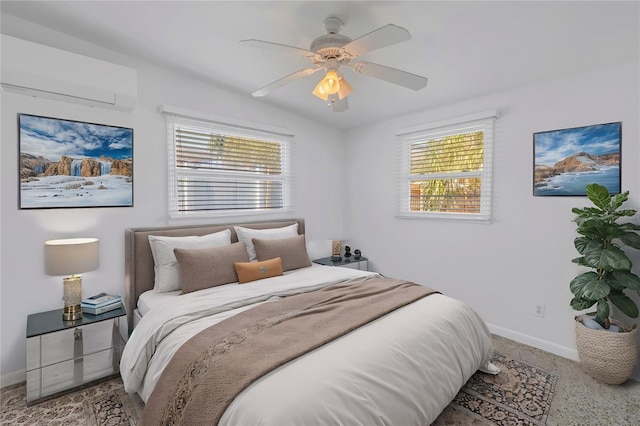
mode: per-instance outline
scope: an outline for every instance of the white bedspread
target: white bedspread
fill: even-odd
[[[419,300],[297,359],[258,380],[239,395],[221,418],[220,425],[373,424],[429,424],[438,416],[472,374],[479,368],[487,368],[492,354],[491,336],[484,323],[468,305],[443,295],[436,294]],[[315,265],[277,277],[242,285],[231,284],[175,297],[180,303],[164,303],[149,310],[131,335],[123,353],[120,369],[126,392],[137,392],[146,402],[165,366],[180,346],[196,333],[241,311],[279,296],[314,290],[328,285],[377,277],[378,274],[344,268],[327,267]]]

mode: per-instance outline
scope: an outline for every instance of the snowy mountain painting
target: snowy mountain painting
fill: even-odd
[[[621,176],[620,163],[621,141],[621,122],[610,123],[552,131],[534,133],[534,186],[533,191],[535,196],[556,195],[586,195],[586,184],[597,183],[606,187],[611,194],[617,194],[621,192]]]
[[[19,114],[20,174],[20,209],[47,208],[102,207],[124,207],[133,205],[133,129],[23,114]]]

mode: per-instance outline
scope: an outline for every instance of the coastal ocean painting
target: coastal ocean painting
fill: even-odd
[[[597,183],[606,187],[611,194],[617,194],[621,192],[621,165],[620,161],[621,145],[621,122],[609,123],[566,129],[534,133],[534,177],[533,196],[586,196],[586,184]]]
[[[83,122],[24,114],[19,114],[19,208],[25,209],[100,207],[129,207],[133,205],[133,129],[129,128]]]

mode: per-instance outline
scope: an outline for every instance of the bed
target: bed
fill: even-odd
[[[121,359],[120,369],[126,392],[137,393],[146,404],[140,424],[300,425],[305,424],[357,424],[422,425],[432,423],[476,370],[494,374],[498,371],[490,362],[492,354],[491,335],[482,319],[467,305],[427,287],[367,271],[313,264],[306,253],[304,219],[294,219],[220,225],[132,228],[125,231],[126,306],[130,335]],[[174,256],[171,268],[162,256],[172,251]]]

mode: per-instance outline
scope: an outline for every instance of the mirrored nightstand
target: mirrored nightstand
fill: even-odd
[[[337,262],[332,261],[331,257],[328,257],[316,259],[313,260],[314,263],[330,266],[346,267],[354,269],[363,270],[368,271],[368,259],[365,257],[361,257],[357,260],[352,256],[348,258],[344,257],[343,256],[341,261]]]
[[[87,386],[118,375],[120,358],[125,342],[120,332],[120,320],[123,316],[126,325],[126,313],[123,307],[97,315],[84,314],[81,319],[74,321],[63,321],[61,309],[28,315],[26,337],[27,351],[27,390],[27,405],[35,404],[73,389]]]

